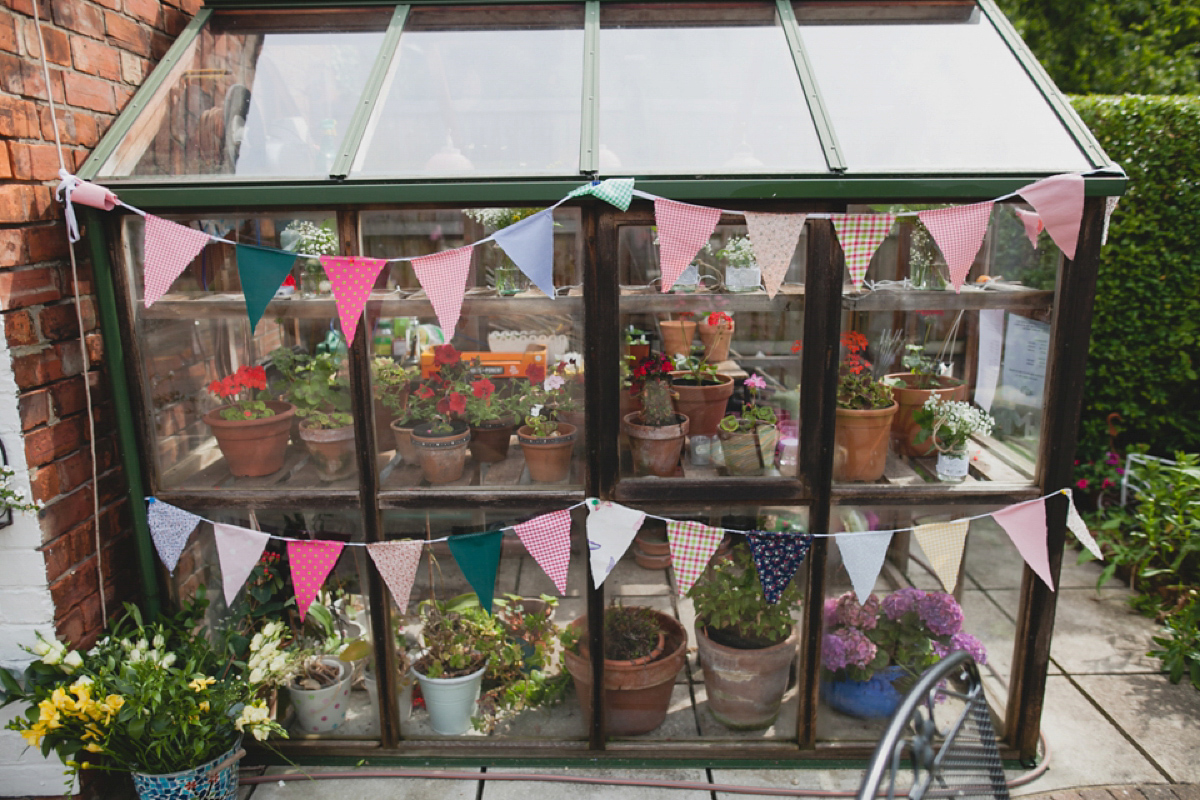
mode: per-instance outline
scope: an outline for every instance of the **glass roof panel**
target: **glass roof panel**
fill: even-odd
[[[351,177],[483,177],[578,174],[583,72],[583,3],[569,5],[414,7],[401,37],[400,44],[351,171]]]
[[[787,40],[772,2],[735,3],[642,4],[606,3],[601,7],[599,74],[601,104],[599,114],[600,170],[608,174],[755,174],[828,172]]]
[[[370,10],[279,14],[267,12],[214,14],[100,171],[100,177],[154,176],[327,177],[384,35],[391,9]]]
[[[795,3],[803,43],[850,172],[947,172],[1078,171],[1092,166],[992,24],[975,10],[968,15],[952,14],[937,22],[912,22],[912,16],[861,16],[838,25],[820,3]]]

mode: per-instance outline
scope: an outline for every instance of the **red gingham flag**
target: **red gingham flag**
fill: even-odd
[[[414,272],[429,298],[444,334],[444,341],[450,342],[459,319],[469,271],[473,245],[463,247],[415,259],[411,262]]]
[[[993,202],[989,201],[974,204],[919,212],[918,217],[928,230],[945,257],[955,292],[960,291],[982,242],[988,226]]]
[[[831,214],[830,218],[844,253],[844,261],[849,271],[854,288],[859,289],[874,253],[890,231],[896,215],[888,214]]]
[[[690,521],[671,521],[666,524],[673,566],[675,571],[678,595],[682,597],[687,593],[705,568],[724,536],[724,530]]]
[[[329,278],[346,341],[348,346],[353,343],[358,323],[376,278],[386,263],[383,259],[360,257],[321,255],[320,262]]]
[[[419,562],[422,554],[424,543],[419,540],[401,540],[366,544],[367,550],[388,587],[396,604],[402,613],[406,613]]]
[[[658,197],[655,201],[655,216],[660,248],[660,265],[662,277],[661,292],[668,292],[704,244],[708,242],[721,216],[720,209],[682,203]]]
[[[514,527],[519,538],[530,554],[553,582],[561,595],[565,595],[569,565],[571,520],[569,511],[564,509],[536,517]]]
[[[337,563],[344,546],[342,542],[319,540],[289,540],[286,545],[297,606],[301,622],[305,620],[307,612],[329,573]]]
[[[197,230],[148,214],[145,219],[143,252],[144,258],[144,304],[147,309],[165,294],[175,280],[210,240],[209,235]]]
[[[1017,208],[1014,210],[1023,224],[1025,232],[1031,244],[1035,249],[1038,245],[1038,239],[1040,232],[1045,228],[1039,215],[1035,212]]]

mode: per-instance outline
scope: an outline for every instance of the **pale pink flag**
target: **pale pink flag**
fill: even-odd
[[[353,342],[358,324],[376,278],[387,262],[382,259],[346,256],[334,256],[322,255],[319,260],[329,278],[339,316],[348,347]]]
[[[270,538],[267,534],[233,525],[214,523],[214,532],[221,569],[224,595],[227,606],[232,606],[235,597],[257,563]]]
[[[760,268],[766,292],[773,299],[780,287],[791,262],[806,220],[807,214],[792,214],[745,212],[746,223],[756,260]]]
[[[1039,215],[1035,212],[1017,208],[1014,210],[1023,225],[1027,237],[1033,247],[1037,248],[1039,235],[1044,228],[1044,225]]]
[[[918,216],[942,251],[956,292],[960,291],[983,241],[988,225],[993,201],[919,212]]]
[[[397,606],[402,613],[406,613],[417,570],[424,546],[424,542],[417,540],[400,540],[396,541],[380,542],[367,544],[367,550],[388,587]]]
[[[144,304],[147,309],[163,296],[182,272],[209,242],[211,237],[201,231],[148,214],[145,219],[143,252],[144,264]]]
[[[1004,529],[1028,565],[1044,582],[1053,591],[1054,587],[1049,565],[1045,511],[1045,500],[1041,500],[1015,505],[990,514]]]
[[[1041,218],[1046,230],[1067,258],[1074,259],[1077,245],[1083,211],[1085,182],[1083,176],[1076,174],[1060,174],[1042,180],[1021,189],[1017,192],[1033,206]]]
[[[450,342],[460,317],[462,304],[474,245],[462,247],[414,259],[411,263],[415,274],[429,298],[444,334],[444,342]]]
[[[344,546],[342,542],[319,540],[288,540],[287,549],[297,606],[301,622],[305,620],[307,612],[329,573],[335,566]]]
[[[691,262],[702,246],[708,242],[721,216],[721,209],[688,204],[657,197],[655,201],[655,215],[660,251],[660,266],[662,279],[661,292],[669,292],[678,278]]]
[[[844,260],[855,289],[859,289],[874,254],[893,226],[895,215],[889,214],[831,214],[830,219],[834,227],[844,254]]]
[[[678,596],[684,597],[708,565],[709,560],[717,549],[724,535],[724,529],[715,528],[693,521],[669,521],[667,525],[667,531]]]
[[[565,595],[569,567],[571,519],[569,510],[564,509],[539,516],[514,526],[517,535],[530,554],[553,582],[561,595]]]

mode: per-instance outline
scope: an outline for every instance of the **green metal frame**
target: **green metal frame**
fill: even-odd
[[[580,148],[579,171],[585,174],[595,174],[599,167],[599,63],[600,0],[585,0],[583,84],[581,104]]]
[[[776,0],[776,6],[810,112],[818,138],[822,147],[827,165],[832,172],[841,173],[847,169],[832,122],[826,111],[823,99],[799,32],[799,27],[790,0]]]

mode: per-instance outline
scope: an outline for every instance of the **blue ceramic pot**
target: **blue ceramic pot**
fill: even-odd
[[[240,748],[241,741],[240,737],[230,750],[213,760],[190,770],[164,775],[153,775],[134,772],[132,776],[138,796],[142,800],[236,800],[238,789],[238,762],[240,755],[235,758]]]
[[[866,681],[842,680],[823,680],[821,684],[822,699],[833,709],[848,715],[865,719],[888,718],[894,713],[903,698],[903,694],[894,687],[893,682],[907,673],[903,667],[892,666],[878,672]]]

